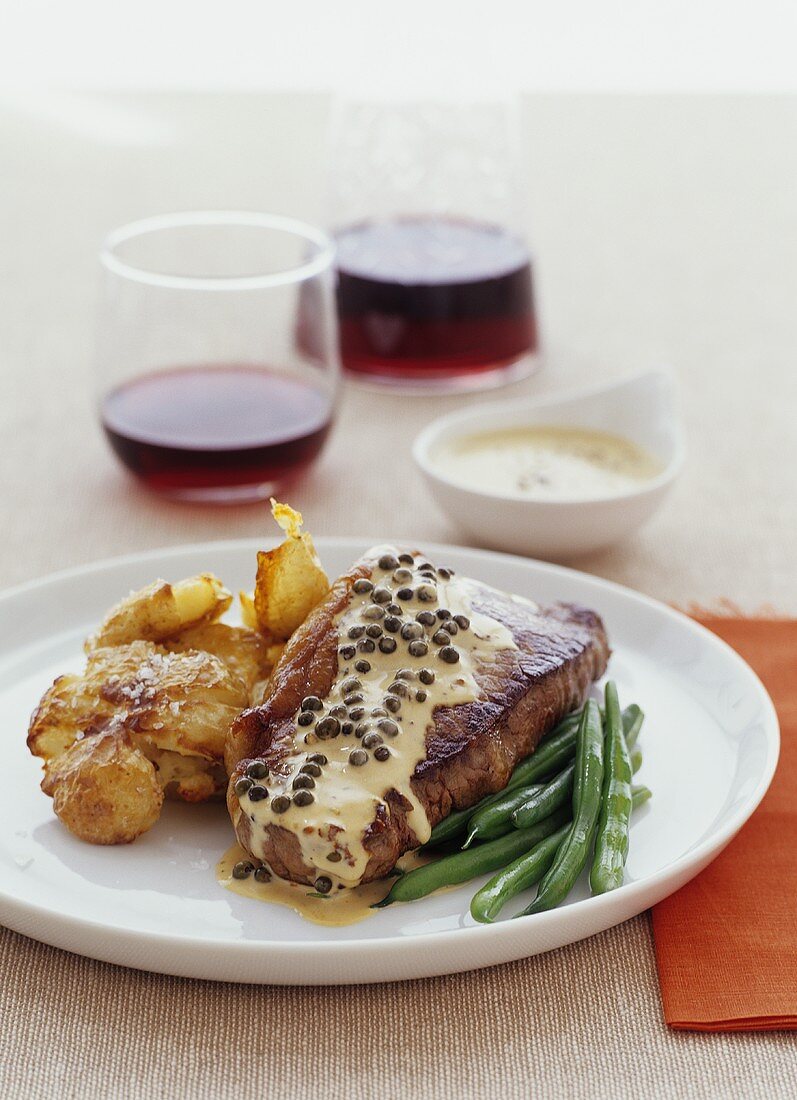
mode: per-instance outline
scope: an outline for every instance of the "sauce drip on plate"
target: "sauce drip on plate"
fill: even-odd
[[[319,895],[309,886],[271,876],[265,881],[260,881],[251,873],[244,878],[234,878],[233,868],[250,858],[240,845],[234,844],[222,857],[216,867],[217,881],[225,888],[241,896],[258,901],[282,905],[292,909],[305,919],[316,924],[334,927],[349,925],[375,915],[377,910],[371,907],[386,896],[395,880],[391,876],[357,887],[333,892],[327,896]],[[415,852],[406,854],[398,863],[401,870],[408,871],[425,863],[430,858]]]

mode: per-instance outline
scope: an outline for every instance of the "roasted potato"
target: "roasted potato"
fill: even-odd
[[[173,584],[160,580],[132,593],[112,609],[97,632],[86,641],[86,652],[99,647],[123,645],[138,640],[161,642],[184,630],[216,621],[232,603],[232,595],[213,574],[201,574]]]
[[[272,515],[286,534],[286,539],[273,550],[259,552],[253,604],[258,629],[275,643],[284,643],[329,590],[329,582],[315,550],[311,536],[301,530],[303,521],[300,513],[285,505],[272,500]],[[248,598],[244,593],[242,602],[245,612]]]
[[[42,789],[53,798],[53,807],[56,814],[73,834],[88,843],[108,845],[129,843],[148,830],[158,820],[164,796],[154,766],[133,743],[128,732],[119,724],[109,726],[104,732],[78,740],[46,766]]]
[[[254,595],[240,590],[239,597],[241,612],[241,619],[244,626],[253,630],[258,630],[258,623],[254,600]]]
[[[84,674],[60,676],[45,694],[31,719],[28,735],[29,751],[43,758],[45,770],[42,789],[53,797],[55,812],[74,834],[94,844],[128,843],[152,825],[158,816],[164,796],[194,803],[223,795],[228,781],[223,765],[224,742],[231,722],[241,710],[261,699],[270,673],[290,635],[328,591],[329,583],[299,513],[272,500],[272,514],[287,537],[277,549],[259,554],[254,596],[241,593],[242,627],[219,623],[233,596],[213,574],[202,574],[172,584],[161,579],[131,594],[110,610],[98,631],[86,641],[87,662]]]
[[[172,652],[196,651],[209,653],[219,658],[245,685],[250,697],[258,684],[266,679],[274,663],[270,655],[270,645],[261,634],[245,627],[236,627],[221,623],[216,622],[190,628],[170,638],[164,643],[164,647]]]
[[[167,798],[190,803],[197,803],[223,797],[226,791],[228,778],[225,768],[221,763],[193,755],[187,755],[157,748],[151,741],[142,742],[142,751],[152,763],[156,771],[157,778]]]
[[[133,735],[137,743],[217,762],[222,759],[226,733],[233,718],[251,702],[248,687],[219,657],[192,649],[173,653],[150,642],[138,641],[126,645],[97,648],[89,654],[84,675],[60,677],[43,697],[31,720],[27,744],[31,752],[49,761],[81,736],[102,732],[113,718]]]

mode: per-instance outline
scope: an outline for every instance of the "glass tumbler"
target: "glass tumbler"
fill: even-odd
[[[307,468],[320,453],[332,424],[340,372],[334,297],[334,244],[324,232],[298,221],[265,214],[221,211],[182,213],[150,218],[112,231],[101,251],[102,282],[96,345],[99,415],[111,447],[126,468],[149,489],[182,500],[233,503],[261,499]]]
[[[340,98],[333,110],[330,157],[329,220],[337,246],[337,302],[343,366],[350,375],[366,382],[420,391],[454,391],[495,386],[530,373],[536,365],[538,344],[530,252],[522,230],[518,184],[516,112],[513,99],[495,98],[473,102],[408,98]]]

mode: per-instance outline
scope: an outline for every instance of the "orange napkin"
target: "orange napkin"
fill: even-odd
[[[773,698],[780,719],[782,739],[781,755],[774,781],[758,810],[731,843],[702,874],[653,909],[653,928],[665,1021],[673,1028],[706,1031],[729,1031],[797,1029],[797,621],[729,618],[703,618],[704,624],[730,644],[755,669]]]

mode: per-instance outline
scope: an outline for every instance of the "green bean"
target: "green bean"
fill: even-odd
[[[513,830],[505,836],[467,851],[461,851],[434,861],[406,873],[395,881],[386,897],[371,908],[381,908],[397,901],[412,901],[425,896],[443,887],[457,884],[496,870],[526,851],[557,830],[568,820],[569,812],[564,810],[527,830]]]
[[[640,748],[636,747],[629,754],[630,763],[632,774],[636,774],[639,770],[643,762],[643,754]]]
[[[471,900],[470,911],[474,919],[483,923],[492,923],[508,900],[537,883],[548,870],[570,827],[569,822],[503,868],[478,891]]]
[[[567,779],[555,774],[556,766],[572,758],[575,746],[575,736],[582,711],[567,717],[541,744],[538,751],[518,766],[504,791],[485,800],[472,810],[467,838],[463,847],[467,848],[475,841],[489,840],[505,834],[507,821],[519,812],[520,804],[514,795],[509,795],[519,784],[519,773],[525,778],[524,787],[533,779],[549,777],[551,784],[559,778],[566,787]],[[624,731],[635,743],[645,715],[635,703],[623,710]],[[544,801],[542,810],[531,818],[516,822],[516,827],[526,827],[547,815],[563,801],[555,801],[561,795],[557,786],[547,796],[552,802]],[[531,791],[528,798],[543,797],[542,791]]]
[[[632,808],[635,809],[647,802],[652,796],[652,791],[647,787],[643,785],[632,786]]]
[[[464,810],[454,812],[435,826],[429,840],[420,850],[425,851],[439,846],[447,840],[455,838],[464,831],[468,823],[476,814],[497,804],[507,797],[508,787],[483,799],[474,806]],[[507,833],[511,827],[508,817],[501,828],[493,829],[478,837],[481,839],[494,839]],[[451,831],[442,829],[452,818],[455,820]],[[462,847],[469,847],[472,839],[470,835]],[[525,793],[529,788],[523,788]]]
[[[567,716],[550,732],[543,739],[535,752],[521,761],[515,768],[506,787],[494,794],[489,795],[470,808],[454,811],[434,826],[429,839],[422,847],[422,852],[432,848],[463,833],[471,817],[502,799],[508,791],[528,786],[537,778],[544,778],[557,768],[561,762],[567,762],[574,754],[575,739],[581,712],[577,711]],[[502,828],[501,832],[493,831],[484,839],[492,839],[505,833],[508,829]],[[508,815],[502,824],[507,825],[509,821]]]
[[[471,807],[466,809],[454,811],[440,821],[433,827],[428,841],[422,846],[421,851],[425,851],[436,847],[444,842],[455,838],[464,831],[470,818],[473,814],[475,807]]]
[[[628,750],[631,751],[636,743],[644,720],[644,713],[637,704],[631,704],[623,710],[622,715],[623,730]]]
[[[512,816],[515,809],[523,804],[536,793],[544,789],[541,785],[531,785],[512,790],[504,790],[470,818],[468,835],[462,847],[466,850],[476,839],[480,842],[504,835],[513,827]]]
[[[604,779],[600,812],[595,839],[595,846],[590,875],[590,885],[593,894],[605,893],[622,885],[629,844],[629,827],[632,805],[631,780],[632,776],[631,763],[624,734],[616,683],[608,680],[605,689],[605,722]]]
[[[568,716],[550,733],[543,738],[534,753],[527,757],[515,768],[507,788],[513,789],[550,778],[572,759],[575,754],[575,750],[579,725],[583,713],[583,709]]]
[[[583,708],[579,713],[568,716],[556,729],[541,742],[537,750],[517,767],[504,791],[476,809],[469,823],[469,833],[464,846],[468,846],[475,840],[489,839],[502,835],[520,801],[511,793],[520,788],[528,788],[539,779],[547,779],[556,774],[561,767],[568,764],[574,756],[580,720],[584,712]]]
[[[513,812],[511,820],[514,828],[526,828],[550,815],[553,811],[570,800],[573,788],[575,765],[570,764],[545,786],[538,788]]]
[[[567,835],[570,826],[565,826],[557,833],[541,842],[524,857],[520,857],[495,875],[473,898],[471,904],[471,914],[476,920],[488,923],[494,920],[508,900],[536,883],[548,869],[553,860],[556,848]],[[632,808],[636,809],[651,797],[651,792],[646,786],[632,787]]]
[[[597,704],[591,699],[584,709],[578,732],[573,799],[573,821],[555,856],[553,863],[541,881],[537,896],[532,904],[523,910],[523,914],[536,913],[557,905],[569,892],[586,863],[600,810],[603,775],[603,729]]]

